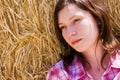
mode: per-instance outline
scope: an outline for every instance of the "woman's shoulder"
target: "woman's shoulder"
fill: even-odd
[[[47,80],[67,80],[71,77],[69,76],[72,76],[72,74],[78,74],[82,75],[84,72],[84,70],[82,64],[79,60],[77,56],[75,56],[73,61],[70,65],[65,68],[64,65],[63,60],[59,61],[59,62],[52,66],[48,72],[47,76]],[[70,75],[69,73],[70,71]],[[77,75],[76,76],[77,78]],[[75,79],[75,76],[74,77]]]
[[[65,70],[63,63],[63,60],[61,60],[58,62],[50,68],[47,74],[47,80],[56,80],[61,79],[61,78],[66,80],[67,72],[66,74]],[[63,75],[64,75],[64,76],[63,77]]]
[[[51,71],[60,70],[58,69],[63,69],[64,68],[63,64],[63,60],[60,60],[60,61],[53,65],[49,70],[49,72]]]
[[[48,73],[52,71],[55,72],[61,71],[62,70],[66,70],[66,68],[65,68],[63,59],[57,62],[57,63],[52,66],[48,72]],[[78,65],[81,66],[82,65],[77,56],[78,55],[75,55],[73,60],[71,64],[68,66],[67,67],[69,71],[69,68],[74,67]]]

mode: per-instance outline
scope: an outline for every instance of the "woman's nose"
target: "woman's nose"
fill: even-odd
[[[67,33],[69,37],[72,36],[76,35],[76,30],[74,26],[69,25],[67,28]]]

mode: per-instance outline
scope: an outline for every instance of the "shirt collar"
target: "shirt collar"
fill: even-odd
[[[69,71],[73,73],[69,73],[72,74],[75,78],[76,79],[80,79],[86,75],[87,74],[81,62],[78,58],[76,54],[72,63],[69,67]],[[75,71],[77,71],[75,73],[74,75],[74,71]],[[71,69],[75,70],[73,71]]]
[[[111,56],[108,66],[105,72],[104,73],[104,74],[108,73],[111,69],[112,68],[116,69],[120,69],[120,50],[116,50],[118,51],[115,51],[114,55],[115,53],[116,55]]]

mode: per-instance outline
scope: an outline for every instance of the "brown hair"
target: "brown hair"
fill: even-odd
[[[103,60],[108,53],[110,51],[112,51],[116,49],[117,48],[117,44],[119,44],[118,37],[120,37],[120,36],[118,36],[117,34],[117,39],[113,33],[113,28],[111,24],[109,14],[102,2],[103,1],[97,0],[58,0],[58,1],[55,8],[54,15],[54,23],[57,37],[60,42],[64,48],[62,48],[62,52],[63,52],[61,55],[64,62],[64,64],[65,66],[70,65],[74,58],[74,55],[79,52],[77,52],[71,47],[69,46],[63,38],[61,32],[61,31],[58,26],[58,15],[59,11],[65,7],[66,5],[70,4],[74,4],[78,6],[78,7],[91,13],[94,18],[97,22],[98,24],[99,36],[99,40],[101,40],[104,48],[106,49],[107,53],[107,54],[104,55],[101,61],[101,66],[103,61]],[[85,67],[87,63],[87,62],[83,55],[81,54],[77,54],[79,58],[83,64]]]

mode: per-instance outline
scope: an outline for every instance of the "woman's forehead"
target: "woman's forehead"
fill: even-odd
[[[85,15],[87,11],[84,10],[78,7],[78,6],[74,4],[70,4],[66,6],[61,10],[60,11],[58,15],[58,19],[65,17],[64,18],[67,16],[71,16],[69,17],[76,16],[84,16],[84,13]]]

